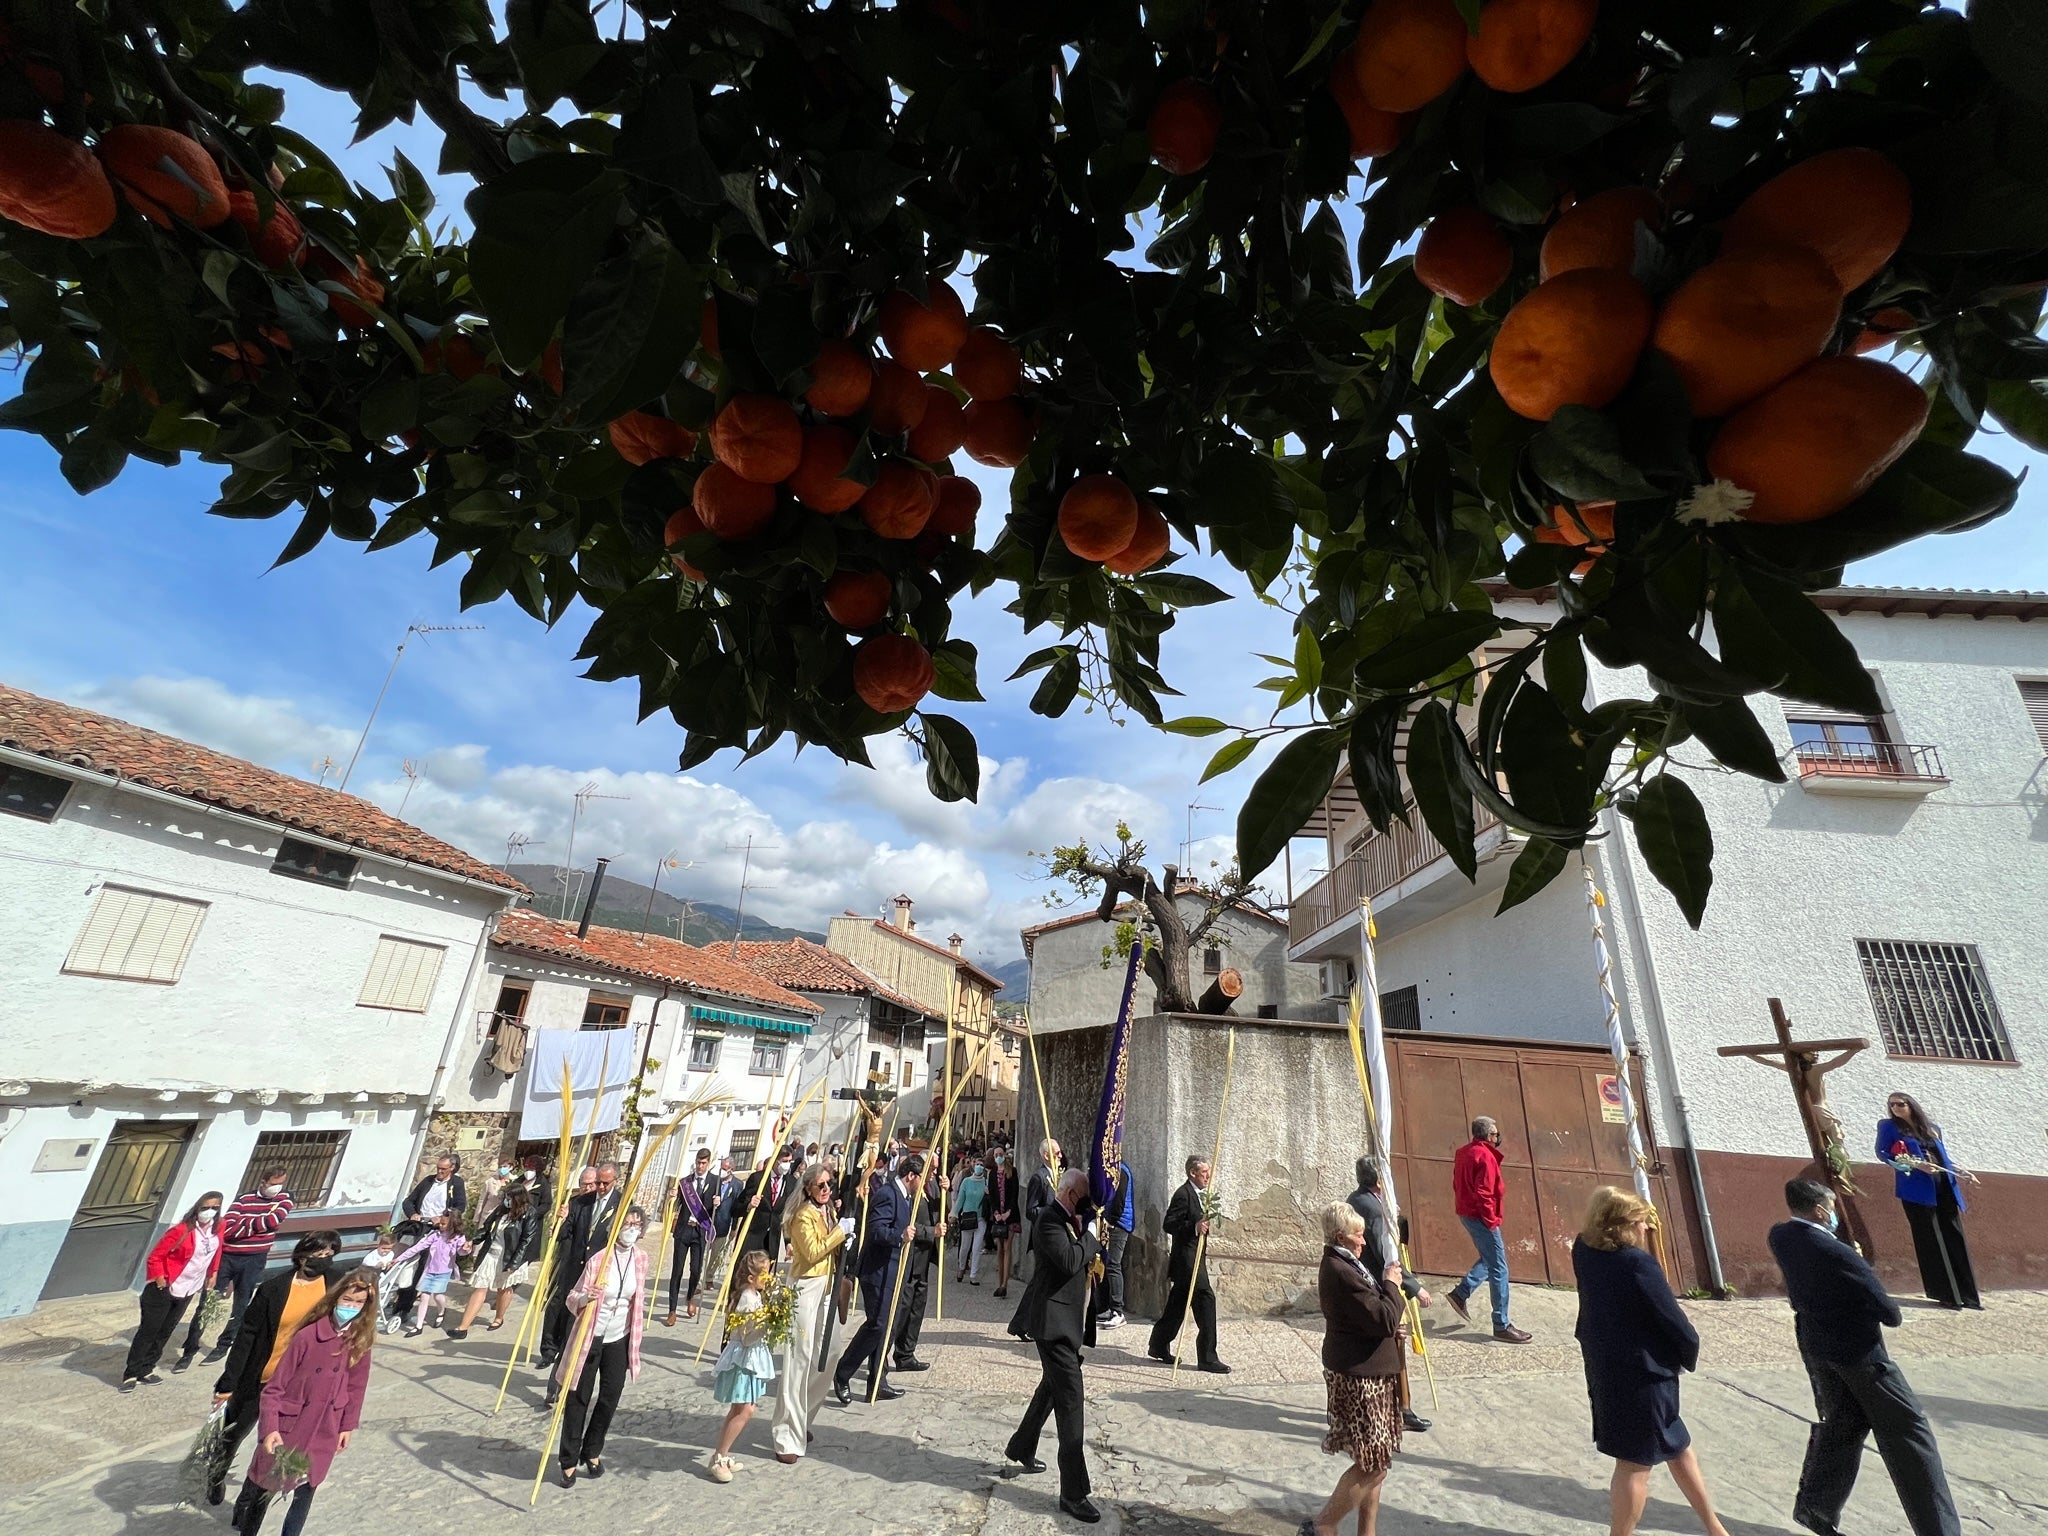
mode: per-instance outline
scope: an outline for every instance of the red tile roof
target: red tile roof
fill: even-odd
[[[914,1013],[936,1016],[915,1000],[888,987],[856,963],[808,939],[799,937],[784,941],[744,941],[738,946],[740,962],[758,975],[787,988],[804,991],[866,993]]]
[[[957,955],[949,948],[926,939],[912,932],[907,932],[886,920],[874,919],[873,926],[895,937],[921,946],[941,956],[954,961],[962,969],[987,982],[993,989],[1000,990],[1004,985],[1002,979],[977,966],[962,955]]]
[[[519,906],[503,914],[493,941],[498,947],[517,952],[586,963],[623,976],[660,985],[680,986],[705,995],[717,995],[812,1016],[821,1012],[818,1006],[714,950],[700,949],[660,935],[594,926],[580,939],[575,924],[550,918],[532,909]]]
[[[510,876],[359,798],[119,720],[0,684],[0,745],[100,775],[111,776],[378,855],[524,894],[528,888]]]

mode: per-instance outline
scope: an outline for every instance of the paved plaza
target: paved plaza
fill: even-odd
[[[716,1486],[703,1470],[722,1410],[710,1398],[712,1350],[696,1365],[694,1327],[649,1328],[643,1377],[626,1388],[600,1482],[565,1491],[550,1481],[528,1507],[544,1426],[539,1373],[518,1371],[502,1412],[490,1414],[514,1331],[379,1339],[363,1427],[318,1494],[308,1533],[490,1531],[881,1536],[1035,1536],[1081,1529],[1057,1514],[1055,1475],[1006,1477],[1000,1449],[1036,1378],[1035,1356],[1002,1332],[1012,1302],[948,1283],[945,1321],[926,1324],[927,1373],[899,1378],[910,1394],[898,1403],[822,1409],[812,1456],[793,1468],[772,1461],[763,1414],[741,1439],[737,1480]],[[1225,1320],[1226,1379],[1146,1361],[1142,1325],[1111,1332],[1087,1360],[1089,1458],[1105,1520],[1098,1529],[1158,1536],[1287,1536],[1319,1504],[1341,1466],[1319,1452],[1323,1421],[1319,1318]],[[0,1530],[11,1536],[184,1536],[227,1531],[227,1511],[179,1504],[177,1467],[207,1404],[213,1373],[200,1368],[123,1397],[112,1390],[135,1311],[125,1296],[54,1303],[0,1325]],[[1387,1485],[1381,1528],[1390,1536],[1604,1531],[1609,1465],[1592,1448],[1569,1293],[1518,1287],[1514,1315],[1538,1335],[1531,1347],[1499,1346],[1437,1308],[1429,1316],[1439,1407],[1418,1374],[1417,1392],[1436,1429],[1408,1439]],[[2048,1294],[1994,1294],[1983,1313],[1947,1314],[1911,1304],[1892,1344],[1933,1418],[1966,1532],[2048,1532]],[[1685,1381],[1684,1410],[1731,1536],[1796,1533],[1788,1514],[1812,1405],[1781,1302],[1685,1303],[1704,1337],[1701,1372]],[[1843,1525],[1849,1536],[1901,1536],[1907,1529],[1873,1449]],[[1643,1528],[1693,1532],[1691,1513],[1660,1473]]]

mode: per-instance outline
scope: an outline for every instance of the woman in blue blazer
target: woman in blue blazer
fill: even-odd
[[[1572,1253],[1579,1303],[1576,1333],[1584,1359],[1596,1447],[1616,1462],[1611,1491],[1611,1536],[1630,1536],[1642,1518],[1652,1468],[1664,1463],[1710,1536],[1727,1536],[1714,1508],[1679,1410],[1679,1374],[1696,1367],[1700,1340],[1676,1300],[1658,1262],[1645,1246],[1657,1216],[1652,1205],[1626,1190],[1606,1186],[1596,1190]]]
[[[1887,1116],[1878,1123],[1875,1147],[1878,1158],[1895,1168],[1895,1191],[1911,1228],[1924,1294],[1946,1308],[1982,1308],[1960,1219],[1967,1207],[1958,1180],[1963,1176],[1951,1160],[1940,1130],[1911,1095],[1896,1092],[1888,1095]]]

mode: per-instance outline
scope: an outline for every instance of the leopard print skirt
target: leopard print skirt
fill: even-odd
[[[1329,1427],[1322,1444],[1326,1453],[1347,1455],[1367,1474],[1387,1471],[1400,1445],[1403,1427],[1398,1377],[1355,1378],[1325,1370]]]

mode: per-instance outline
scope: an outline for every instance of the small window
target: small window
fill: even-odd
[[[386,1008],[398,1011],[425,1012],[429,1005],[445,951],[444,947],[386,935],[380,936],[357,1006]]]
[[[1415,985],[1379,994],[1383,1029],[1416,1032],[1421,1029],[1418,992]]]
[[[753,1042],[749,1065],[750,1075],[779,1075],[784,1069],[786,1040],[780,1036],[757,1034]]]
[[[2026,710],[2043,750],[2048,752],[2048,680],[2032,679],[2016,679],[2016,683]],[[5,780],[0,778],[0,806],[4,806]]]
[[[107,884],[99,892],[92,911],[64,963],[63,971],[74,974],[174,984],[178,979],[209,904]]]
[[[754,1129],[736,1131],[732,1134],[727,1154],[732,1160],[736,1171],[743,1174],[751,1169],[759,1140],[759,1131]]]
[[[286,1169],[286,1189],[299,1209],[322,1206],[329,1200],[349,1134],[345,1131],[262,1132],[257,1138],[235,1193],[256,1189],[263,1173],[280,1166]]]
[[[1975,945],[1897,941],[1857,940],[1857,951],[1888,1056],[1978,1062],[2013,1062],[2015,1058],[1979,952]]]
[[[588,995],[581,1026],[585,1030],[616,1029],[626,1026],[631,1008],[631,998],[604,994],[593,991]]]
[[[54,820],[70,788],[71,780],[15,766],[0,765],[0,811],[47,823]]]
[[[1223,953],[1220,947],[1211,946],[1204,949],[1203,956],[1203,971],[1206,976],[1219,976],[1223,968]]]
[[[271,867],[273,873],[343,888],[350,886],[358,865],[357,856],[285,837],[281,843]]]
[[[692,1035],[688,1068],[692,1071],[710,1071],[716,1068],[723,1034],[715,1030],[707,1030],[700,1024]]]
[[[913,1085],[914,1075],[914,1059],[907,1058],[902,1062],[901,1083],[902,1088],[908,1088]]]

